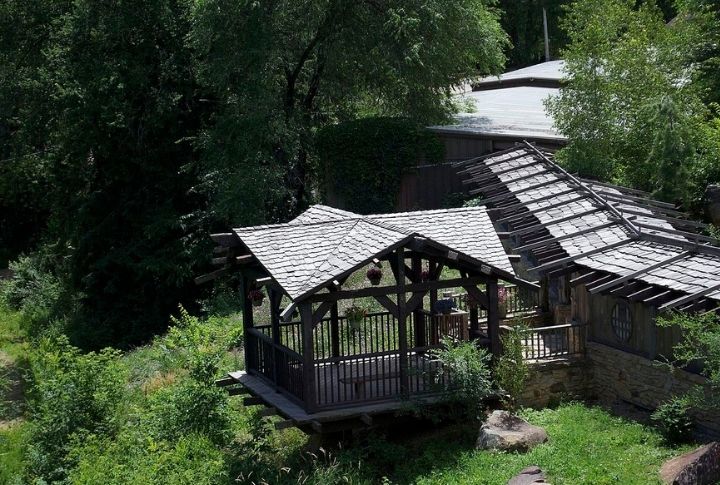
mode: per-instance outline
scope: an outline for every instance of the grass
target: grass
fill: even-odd
[[[426,485],[433,484],[504,484],[524,467],[537,464],[546,472],[549,482],[556,484],[647,484],[660,483],[658,472],[663,461],[684,451],[688,448],[671,448],[664,445],[660,436],[655,430],[611,415],[602,409],[573,402],[553,410],[524,411],[524,415],[531,423],[542,426],[548,431],[549,441],[524,454],[491,452],[473,450],[476,429],[462,431],[457,435],[416,445],[414,449],[408,449],[408,455],[417,458],[403,461],[391,476],[393,483]]]
[[[315,483],[322,484],[345,483],[382,483],[402,485],[457,484],[504,484],[527,465],[539,465],[547,474],[549,482],[556,484],[659,484],[658,470],[664,461],[689,449],[666,447],[658,433],[651,428],[615,417],[602,409],[574,403],[539,411],[525,410],[522,415],[532,423],[546,428],[550,441],[525,454],[478,451],[474,449],[478,426],[465,424],[428,431],[389,430],[386,437],[371,437],[345,449],[309,454],[306,449],[307,439],[297,430],[267,431],[260,440],[257,434],[260,420],[256,408],[245,408],[237,398],[232,398],[234,444],[223,452],[232,466],[231,478],[266,478],[269,483]],[[128,371],[129,397],[141,411],[147,396],[173,384],[187,372],[179,364],[183,350],[168,345],[168,339],[159,338],[153,344],[135,349],[121,358]],[[18,420],[0,426],[0,483],[6,483],[23,471],[28,423]],[[27,350],[19,315],[0,308],[0,349],[15,360],[20,358]],[[211,341],[229,341],[239,325],[238,315],[212,318],[207,337]],[[232,349],[221,363],[223,369],[238,369],[243,359]]]

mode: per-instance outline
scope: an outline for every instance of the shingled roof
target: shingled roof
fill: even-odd
[[[237,228],[234,232],[270,275],[292,299],[298,300],[323,287],[342,275],[392,251],[415,237],[421,237],[438,246],[447,248],[494,269],[498,274],[515,279],[513,269],[484,207],[412,212],[364,216],[317,204],[289,223],[284,224]]]
[[[703,224],[686,219],[673,205],[653,200],[648,193],[576,178],[553,162],[551,156],[527,143],[506,151],[457,164],[459,172],[465,176],[472,194],[482,194],[491,206],[495,223],[507,231],[517,250],[530,253],[534,271],[576,271],[588,276],[577,277],[577,282],[587,283],[591,292],[611,292],[617,294],[631,282],[646,292],[647,301],[656,303],[661,309],[715,307],[709,300],[720,300],[720,250],[718,241],[686,230],[703,228]],[[648,285],[658,289],[649,292]]]

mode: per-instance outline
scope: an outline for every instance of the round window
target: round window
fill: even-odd
[[[632,331],[632,318],[629,306],[626,303],[622,302],[615,305],[612,312],[611,323],[613,331],[618,339],[623,342],[628,342],[630,339]]]

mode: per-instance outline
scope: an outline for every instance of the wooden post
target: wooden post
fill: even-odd
[[[282,381],[279,375],[279,372],[283,372],[287,370],[278,366],[278,354],[277,347],[281,344],[280,325],[280,305],[282,297],[282,294],[275,289],[271,287],[268,290],[270,309],[271,329],[273,345],[273,381],[277,389],[278,383]]]
[[[314,412],[316,408],[316,388],[314,358],[313,327],[313,319],[312,304],[309,302],[302,302],[299,307],[303,337],[303,391],[306,411],[310,413]]]
[[[423,307],[423,302],[422,300],[413,313],[414,333],[414,347],[422,347],[425,345],[424,316],[422,311]],[[421,281],[422,265],[422,261],[419,255],[413,255],[411,260],[412,270],[416,277],[417,281]]]
[[[470,330],[470,336],[471,340],[479,337],[480,330],[479,325],[479,312],[478,308],[479,302],[475,302],[474,305],[469,308]],[[470,299],[472,298],[469,294],[468,297]]]
[[[501,353],[500,330],[500,321],[498,307],[498,286],[497,279],[492,279],[487,282],[486,288],[487,290],[488,303],[487,314],[488,332],[491,343],[491,350],[493,357],[498,358]]]
[[[402,396],[406,396],[409,390],[408,381],[408,349],[406,319],[407,319],[406,310],[405,277],[404,248],[398,248],[397,251],[397,284],[398,330],[399,348],[400,370],[400,387]]]
[[[254,350],[248,346],[249,338],[249,334],[248,330],[254,326],[253,313],[253,307],[252,302],[248,296],[250,289],[250,280],[244,273],[241,278],[240,288],[243,300],[242,309],[243,307],[243,331],[245,346],[245,367],[246,371],[255,370],[257,363]]]
[[[436,337],[437,332],[436,329],[437,325],[435,315],[435,305],[438,299],[438,291],[434,289],[430,291],[430,323],[429,334],[430,344],[434,345],[438,343]],[[429,273],[433,281],[440,278],[435,278],[434,275],[437,269],[437,262],[431,259],[428,264],[429,266]]]
[[[340,346],[339,323],[339,315],[338,304],[336,300],[332,306],[330,310],[330,320],[331,347],[331,351],[332,357],[340,357]],[[336,364],[340,364],[337,361]]]

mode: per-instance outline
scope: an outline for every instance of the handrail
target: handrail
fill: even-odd
[[[586,323],[569,323],[565,324],[541,327],[529,327],[523,331],[530,333],[543,331],[548,330],[554,330],[575,327],[581,327],[586,326]]]
[[[298,353],[288,347],[273,342],[271,338],[261,332],[258,331],[254,328],[249,328],[248,333],[264,341],[268,344],[282,352],[286,353],[291,356],[302,361],[303,357]]]

